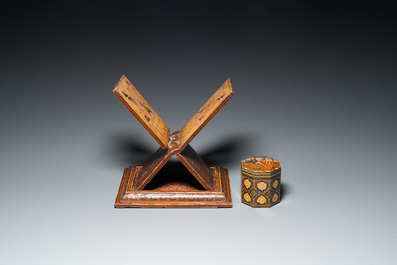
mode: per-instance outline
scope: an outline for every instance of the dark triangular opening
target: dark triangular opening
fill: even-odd
[[[161,191],[170,192],[174,191],[176,192],[197,191],[201,191],[206,190],[198,181],[188,170],[181,162],[177,161],[169,161],[153,178],[147,185],[144,189],[145,190]]]

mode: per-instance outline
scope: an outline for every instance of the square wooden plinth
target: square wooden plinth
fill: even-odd
[[[214,175],[216,182],[216,188],[212,191],[208,191],[195,185],[187,184],[177,180],[166,183],[160,179],[160,184],[156,185],[149,184],[142,190],[132,190],[134,180],[142,166],[132,166],[125,169],[123,175],[115,202],[115,208],[127,208],[131,207],[144,208],[205,208],[228,207],[232,207],[232,202],[229,183],[228,169],[217,166],[210,167]],[[174,172],[171,168],[170,173]]]

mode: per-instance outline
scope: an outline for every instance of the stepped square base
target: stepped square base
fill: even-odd
[[[210,167],[216,182],[216,188],[212,191],[206,190],[186,171],[181,176],[181,170],[174,167],[165,167],[157,177],[157,179],[153,179],[143,190],[134,190],[134,181],[142,168],[142,166],[132,166],[125,169],[123,175],[115,202],[115,208],[129,208],[133,207],[140,208],[207,208],[232,207],[232,202],[229,181],[228,170],[219,166],[212,166]]]

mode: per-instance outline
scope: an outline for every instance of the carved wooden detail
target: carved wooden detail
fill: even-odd
[[[229,182],[228,170],[218,166],[209,166],[189,144],[192,140],[201,130],[227,102],[234,94],[230,77],[199,110],[182,129],[171,134],[169,128],[124,75],[112,91],[134,116],[153,137],[159,143],[160,147],[152,157],[142,166],[132,166],[125,169],[115,203],[115,207],[119,208],[130,207],[231,207],[232,205]],[[202,191],[196,186],[176,181],[164,184],[160,188],[152,189],[145,189],[162,170],[164,175],[171,174],[176,175],[177,171],[168,168],[162,169],[174,154],[202,186]]]

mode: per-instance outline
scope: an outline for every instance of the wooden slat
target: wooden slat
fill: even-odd
[[[135,190],[143,189],[152,179],[169,160],[171,158],[172,154],[170,149],[165,149],[159,148],[153,156],[145,163],[134,181],[133,187],[131,187]]]
[[[189,121],[181,130],[180,146],[180,150],[183,150],[190,142],[200,131],[213,117],[230,99],[234,95],[234,91],[232,87],[232,83],[229,77],[225,82],[212,96],[200,109]]]
[[[207,164],[197,153],[189,144],[181,153],[177,154],[177,157],[184,165],[190,172],[200,183],[205,189],[210,191],[214,191],[216,184],[214,179],[214,175],[210,168]]]
[[[134,116],[144,127],[160,145],[162,149],[167,149],[168,140],[170,132],[169,128],[138,91],[124,75],[123,75],[118,83],[114,89],[113,92]]]

